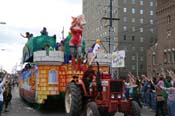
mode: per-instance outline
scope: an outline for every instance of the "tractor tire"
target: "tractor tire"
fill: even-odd
[[[42,108],[42,104],[35,103],[31,105],[33,106],[32,107],[36,110],[40,110]]]
[[[65,108],[67,116],[80,116],[82,108],[82,99],[81,90],[79,86],[78,86],[73,82],[72,82],[68,84],[66,88],[65,97]]]
[[[103,109],[105,108],[101,109],[103,108],[99,109],[100,115],[103,116],[114,116],[116,112],[108,112],[107,109]]]
[[[95,102],[89,102],[87,105],[86,112],[86,116],[100,116],[100,115],[99,111]]]
[[[141,111],[140,107],[136,101],[131,101],[131,116],[141,116]]]

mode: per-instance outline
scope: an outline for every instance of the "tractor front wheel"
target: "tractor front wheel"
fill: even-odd
[[[87,105],[86,112],[86,116],[100,116],[100,115],[99,111],[95,102],[89,102]]]
[[[65,109],[68,116],[80,116],[81,111],[82,107],[82,100],[81,91],[80,87],[73,82],[72,82],[68,84],[66,89],[65,96]]]
[[[136,101],[131,101],[131,116],[141,116],[141,111],[140,107]]]

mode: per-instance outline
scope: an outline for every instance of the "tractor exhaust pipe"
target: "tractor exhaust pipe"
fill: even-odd
[[[96,61],[97,65],[97,70],[98,68],[96,78],[97,91],[99,92],[102,92],[102,87],[100,77],[100,72],[99,63],[97,62]]]

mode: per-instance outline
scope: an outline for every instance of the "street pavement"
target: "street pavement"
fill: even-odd
[[[155,112],[150,109],[144,108],[141,110],[141,116],[155,116]],[[124,116],[124,114],[120,113],[116,113],[115,116]]]
[[[40,111],[36,110],[29,106],[29,104],[23,100],[22,99],[19,95],[19,92],[17,87],[15,87],[12,91],[12,95],[13,97],[11,103],[10,103],[8,108],[9,112],[4,112],[3,110],[2,115],[3,116],[65,116],[65,114],[63,108],[60,108],[60,109],[57,107],[48,107],[44,108]]]
[[[20,98],[18,89],[16,86],[12,91],[13,98],[12,99],[11,103],[10,103],[8,108],[9,112],[4,112],[3,111],[2,116],[65,116],[65,115],[64,111],[63,106],[55,107],[50,107],[50,106],[43,109],[44,110],[39,111],[32,108],[24,101]],[[143,108],[141,112],[141,116],[154,116],[155,114],[154,112],[149,109]],[[115,116],[122,116],[124,115],[120,113],[116,113]]]

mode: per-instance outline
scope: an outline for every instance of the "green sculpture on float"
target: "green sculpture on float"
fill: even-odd
[[[23,63],[26,62],[33,62],[33,54],[35,51],[44,50],[45,46],[48,45],[53,48],[55,48],[56,44],[56,38],[54,36],[40,35],[42,36],[37,36],[30,39],[29,39],[23,48]]]

